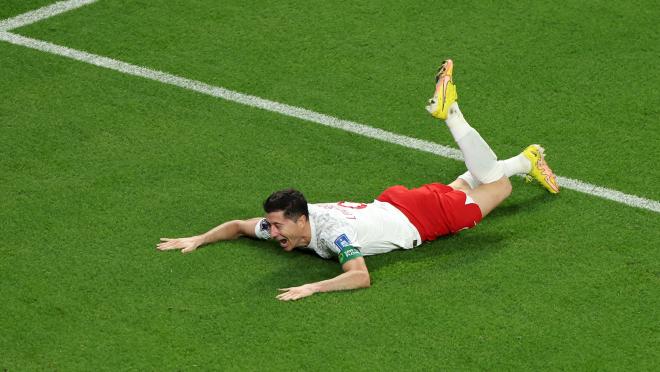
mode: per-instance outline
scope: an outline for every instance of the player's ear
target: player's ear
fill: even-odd
[[[299,226],[302,227],[308,222],[308,217],[304,215],[300,215],[302,216],[299,216],[298,220],[296,221]]]

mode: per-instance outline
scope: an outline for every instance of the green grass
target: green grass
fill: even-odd
[[[27,28],[23,33],[141,65],[360,122],[401,133],[453,145],[450,135],[427,130],[431,122],[422,107],[432,91],[432,73],[443,57],[452,56],[457,62],[456,78],[462,105],[469,121],[476,125],[502,157],[517,153],[529,143],[544,142],[560,174],[639,195],[660,199],[660,191],[647,180],[660,178],[658,167],[646,167],[643,172],[634,172],[640,159],[660,158],[660,143],[653,124],[660,113],[655,105],[660,99],[657,87],[660,77],[653,64],[660,42],[655,24],[660,12],[650,4],[612,6],[611,2],[579,2],[559,6],[551,2],[534,4],[466,2],[452,6],[453,26],[437,29],[438,20],[443,14],[434,2],[365,2],[352,6],[335,2],[279,2],[275,5],[239,1],[213,5],[201,0],[176,4],[166,1],[134,2],[102,2]],[[88,20],[113,18],[114,22],[92,22]]]
[[[23,13],[54,3],[50,0],[9,0],[7,1],[3,1],[2,6],[0,9],[0,20],[2,20],[16,16]]]
[[[2,227],[0,307],[0,370],[216,369],[281,370],[489,369],[652,370],[660,363],[658,305],[660,221],[656,213],[635,209],[567,190],[555,198],[515,178],[513,196],[475,229],[407,251],[366,258],[374,284],[367,290],[316,295],[292,304],[275,301],[276,288],[325,279],[340,273],[337,263],[302,253],[286,254],[270,243],[243,240],[213,245],[186,256],[153,250],[159,237],[198,234],[228,219],[259,216],[261,201],[275,188],[299,187],[311,201],[370,200],[388,185],[448,181],[464,170],[460,163],[426,154],[19,47],[0,42],[0,173],[0,223]],[[19,33],[436,142],[451,144],[450,136],[425,116],[421,107],[430,92],[429,75],[443,55],[455,56],[462,106],[469,119],[503,157],[515,153],[530,141],[544,141],[560,174],[656,199],[658,140],[655,129],[658,76],[653,63],[659,45],[652,25],[658,14],[650,2],[616,8],[605,2],[583,2],[561,6],[468,2],[451,9],[455,24],[439,42],[437,4],[362,3],[358,5],[314,2],[307,5],[243,3],[217,5],[202,0],[178,5],[167,2],[101,2],[22,29]],[[20,2],[10,2],[6,17],[29,9]]]

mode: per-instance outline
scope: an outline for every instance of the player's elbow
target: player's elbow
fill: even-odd
[[[368,271],[361,271],[361,288],[368,288],[371,286],[371,282],[370,275]]]
[[[371,286],[371,281],[369,272],[366,265],[363,257],[358,257],[347,262],[343,264],[342,269],[350,275],[348,277],[350,285],[350,288],[354,289],[361,288],[367,288]]]

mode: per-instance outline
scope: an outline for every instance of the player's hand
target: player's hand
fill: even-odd
[[[202,243],[202,238],[199,236],[193,236],[195,237],[177,238],[160,238],[161,242],[155,248],[162,251],[180,249],[183,254],[192,252],[198,248]]]
[[[307,284],[302,286],[279,289],[278,290],[284,292],[279,294],[276,298],[283,301],[297,300],[305,297],[310,296],[316,292],[312,285]]]

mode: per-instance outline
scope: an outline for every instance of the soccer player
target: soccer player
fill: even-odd
[[[371,204],[345,202],[317,204],[308,204],[302,193],[292,189],[277,191],[270,195],[263,204],[265,216],[246,220],[235,220],[224,223],[201,235],[179,239],[162,238],[157,250],[181,249],[183,253],[188,253],[205,244],[245,237],[277,240],[284,251],[291,251],[298,248],[312,250],[325,259],[337,258],[344,272],[331,279],[283,289],[276,298],[280,300],[295,300],[320,292],[355,289],[369,287],[371,283],[364,256],[384,253],[397,249],[411,249],[426,241],[431,241],[443,235],[457,233],[461,230],[473,227],[510,195],[512,187],[508,177],[517,174],[527,174],[535,179],[551,193],[559,193],[559,187],[555,176],[545,161],[543,147],[531,144],[521,154],[501,162],[475,129],[466,122],[458,106],[456,87],[453,81],[453,62],[447,59],[436,74],[436,89],[426,108],[433,117],[444,120],[464,156],[467,171],[448,185],[432,183],[413,189],[398,185],[386,189]]]

